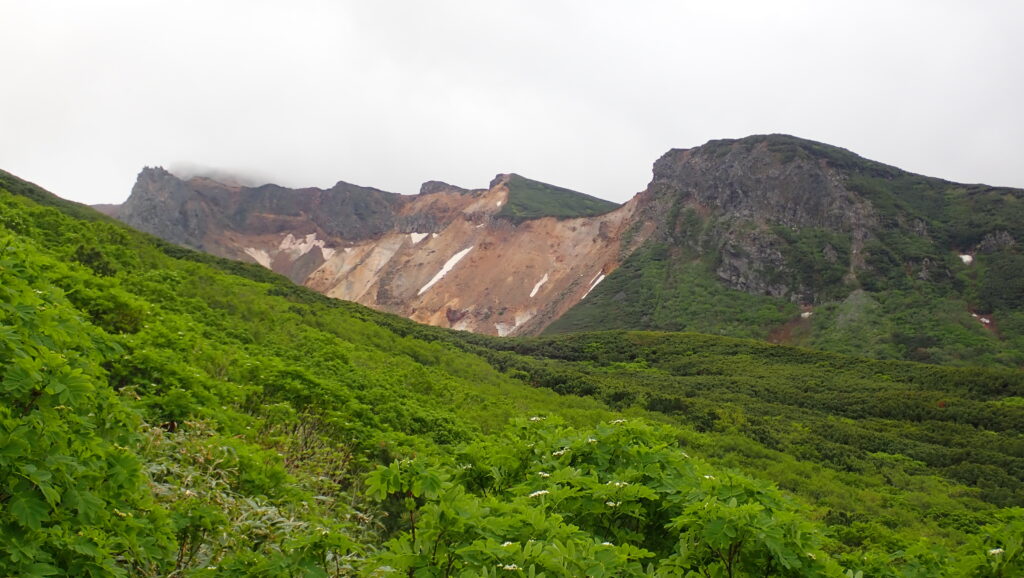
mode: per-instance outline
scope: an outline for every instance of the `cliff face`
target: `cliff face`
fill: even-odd
[[[801,146],[824,146],[780,135],[729,141],[713,141],[699,148],[671,150],[655,163],[653,180],[644,194],[649,213],[669,216],[660,226],[661,238],[669,243],[685,246],[713,264],[716,275],[729,286],[750,293],[784,298],[798,302],[814,303],[827,295],[795,270],[789,250],[794,232],[821,231],[834,240],[818,247],[825,261],[845,268],[845,280],[852,283],[865,267],[864,248],[880,224],[876,209],[866,198],[847,187],[848,173],[825,156],[806,152]]]
[[[253,261],[330,296],[353,301],[436,325],[497,335],[534,334],[578,302],[612,270],[630,250],[620,239],[623,228],[632,223],[633,205],[627,205],[605,214],[578,218],[542,217],[516,221],[501,212],[510,200],[510,180],[522,191],[541,184],[513,175],[499,175],[488,189],[469,190],[435,181],[425,183],[419,196],[403,196],[341,182],[331,189],[288,189],[271,184],[256,188],[231,186],[203,178],[182,180],[160,168],[146,168],[140,174],[129,200],[112,214],[132,226],[180,244],[231,258]],[[559,188],[566,198],[592,206],[597,200]],[[530,207],[530,198],[513,198],[519,205]],[[638,245],[646,237],[633,234],[631,242]]]

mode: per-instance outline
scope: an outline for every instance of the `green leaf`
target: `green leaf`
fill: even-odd
[[[26,578],[41,577],[51,576],[60,574],[60,570],[57,568],[48,564],[40,563],[35,563],[26,569],[22,576]]]
[[[414,480],[412,487],[413,494],[418,497],[421,496],[428,498],[434,498],[440,493],[442,486],[441,478],[434,471],[425,471]]]
[[[16,520],[24,526],[34,530],[40,529],[42,522],[49,520],[49,508],[46,502],[29,493],[21,493],[10,500],[10,510]]]
[[[11,464],[29,452],[30,446],[26,441],[20,438],[11,436],[0,436],[0,465]]]
[[[5,373],[2,382],[2,390],[10,396],[19,396],[23,395],[32,389],[41,379],[39,373],[23,366],[24,362],[12,364]]]

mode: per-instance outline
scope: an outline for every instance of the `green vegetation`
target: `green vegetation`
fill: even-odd
[[[640,328],[667,331],[686,331],[766,339],[770,329],[785,322],[799,313],[797,307],[790,303],[764,296],[758,296],[730,289],[717,280],[704,264],[682,250],[663,244],[649,244],[637,251],[592,291],[586,300],[570,310],[544,330],[548,334],[585,331]]]
[[[5,180],[0,204],[0,574],[18,576],[516,576],[1012,576],[1024,571],[1023,468],[1024,377],[1017,371],[961,369],[867,360],[710,336],[615,332],[529,340],[502,340],[435,329],[315,294],[259,267],[217,259],[155,240],[88,213],[24,182]]]
[[[525,178],[516,174],[511,174],[508,181],[508,201],[497,214],[498,217],[507,219],[517,224],[527,220],[545,217],[553,217],[561,219],[594,216],[610,212],[618,208],[618,204],[574,191]]]

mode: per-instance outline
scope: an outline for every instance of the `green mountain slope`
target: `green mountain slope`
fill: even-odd
[[[506,185],[508,189],[508,201],[497,214],[498,217],[507,219],[517,223],[542,217],[569,218],[594,216],[607,213],[618,208],[618,204],[564,188],[529,179],[513,173],[509,175]]]
[[[305,576],[388,575],[678,576],[687,574],[796,576],[889,575],[1016,575],[1024,569],[1024,517],[1020,505],[1021,376],[1013,371],[971,371],[871,361],[714,337],[611,333],[532,342],[491,339],[426,327],[313,293],[259,267],[219,259],[156,241],[4,174],[0,205],[0,574],[21,576],[198,575]]]
[[[642,198],[644,219],[657,221],[660,231],[578,305],[547,329],[547,333],[609,329],[685,330],[764,339],[884,359],[906,359],[933,363],[1020,366],[1024,363],[1024,284],[1021,280],[1024,190],[959,184],[913,174],[860,157],[843,149],[780,134],[712,142],[696,149],[671,151],[655,164],[654,179]]]

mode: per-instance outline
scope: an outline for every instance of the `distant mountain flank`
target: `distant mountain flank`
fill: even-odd
[[[549,327],[549,332],[621,328],[695,331],[753,337],[881,358],[902,358],[941,363],[1024,363],[1024,260],[1018,243],[1024,234],[1024,190],[957,183],[914,174],[864,158],[841,148],[784,135],[759,135],[742,139],[712,141],[698,148],[671,150],[654,164],[653,179],[638,201],[639,222],[657,222],[656,232],[583,302]]]
[[[650,185],[623,206],[513,174],[498,175],[487,189],[465,189],[437,181],[425,182],[419,195],[404,196],[341,182],[330,189],[288,189],[274,185],[249,188],[197,177],[185,181],[161,169],[143,169],[127,203],[103,210],[129,224],[174,242],[223,256],[256,262],[330,296],[350,300],[427,323],[495,335],[610,329],[683,330],[751,337],[883,358],[904,358],[944,363],[1024,363],[1024,267],[1018,244],[1024,234],[1024,190],[963,184],[914,174],[864,158],[842,148],[785,135],[758,135],[669,151],[655,163]]]
[[[270,184],[255,188],[227,185],[205,178],[180,179],[162,168],[145,168],[140,174],[129,199],[119,207],[102,209],[128,224],[176,243],[234,259],[253,261],[330,296],[357,302],[427,323],[497,335],[535,334],[585,296],[596,276],[612,271],[624,255],[619,233],[633,209],[513,174],[499,174],[486,189],[468,190],[435,180],[424,184],[419,195],[400,195],[341,182],[329,189],[290,189]]]

